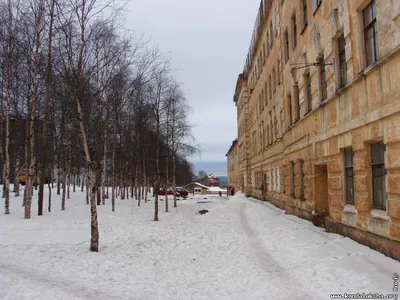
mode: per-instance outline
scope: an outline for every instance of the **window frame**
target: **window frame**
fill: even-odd
[[[294,198],[295,198],[295,165],[293,161],[290,162],[291,172],[291,190],[292,188],[291,197]]]
[[[337,41],[338,45],[338,53],[339,73],[339,87],[344,87],[347,83],[347,71],[346,50],[346,41],[343,33],[338,37]]]
[[[304,160],[300,160],[299,165],[300,163],[300,194],[299,199],[304,200],[305,200],[305,192],[304,177],[305,175],[303,170],[304,164]]]
[[[270,49],[272,50],[274,43],[273,39],[274,40],[273,28],[272,21],[270,23],[270,29],[269,27],[270,33],[270,40],[271,38],[270,45]]]
[[[268,79],[269,85],[269,99],[272,99],[272,90],[273,92],[272,81],[271,76],[270,74]]]
[[[373,64],[379,60],[379,43],[377,33],[376,9],[376,5],[375,0],[373,0],[363,9],[362,13],[363,25],[363,32],[364,44],[365,58],[366,66],[372,65]],[[373,61],[369,61],[367,35],[370,30],[372,30],[372,34],[373,48],[370,50],[373,51]],[[371,23],[366,24],[365,11],[366,13],[367,9],[371,9],[372,18],[370,22]]]
[[[276,92],[276,75],[275,68],[273,68],[272,73],[272,77],[273,91],[274,95]]]
[[[320,82],[321,98],[321,102],[325,101],[327,98],[327,81],[326,77],[325,60],[324,55],[322,55],[319,59],[319,65],[320,69],[319,70]]]
[[[296,49],[297,45],[297,26],[296,13],[294,12],[291,17],[292,33],[292,50]]]
[[[305,76],[305,85],[306,89],[307,105],[307,113],[311,112],[312,110],[312,92],[311,88],[312,86],[312,82],[310,73],[306,73]]]
[[[343,152],[344,154],[344,159],[345,185],[345,194],[346,204],[355,205],[354,181],[354,153],[353,148],[349,147],[350,148],[345,148]],[[348,179],[351,178],[352,186],[352,191],[349,193]],[[349,164],[348,165],[347,154],[349,153],[351,159],[351,163]],[[353,194],[350,196],[353,198],[349,199],[349,194]],[[351,171],[351,175],[349,175],[350,170]]]
[[[280,59],[278,59],[277,64],[277,84],[279,85],[281,84],[280,75],[280,70],[281,66]]]
[[[290,53],[289,38],[288,30],[287,27],[284,33],[284,54],[285,64],[289,61],[290,57]]]
[[[373,193],[372,197],[373,201],[373,208],[382,210],[386,210],[387,209],[387,205],[388,195],[386,188],[386,182],[387,170],[385,164],[385,160],[384,158],[386,150],[386,146],[383,142],[379,142],[377,143],[371,144],[371,161],[372,181],[372,185]],[[377,177],[381,177],[381,187],[380,189],[381,193],[381,197],[382,203],[377,203],[377,199],[375,198],[375,194],[376,188],[374,182],[375,182],[375,178],[379,178]],[[382,157],[383,155],[383,159],[382,161],[374,162],[374,154],[373,147],[378,145],[382,146],[383,150]],[[374,170],[378,170],[376,169],[381,169],[381,173],[380,176],[375,177],[375,175]]]
[[[302,0],[302,5],[303,3],[302,7],[303,17],[303,31],[308,25],[308,5],[307,1],[309,0]]]

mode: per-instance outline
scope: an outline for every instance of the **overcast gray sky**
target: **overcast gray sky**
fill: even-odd
[[[127,22],[125,26],[139,34],[143,33],[150,37],[159,46],[162,51],[170,54],[172,67],[177,70],[174,74],[178,81],[184,84],[184,92],[193,111],[190,115],[190,121],[194,125],[193,136],[202,149],[201,157],[197,156],[191,159],[198,171],[198,163],[204,163],[224,161],[226,153],[237,134],[236,117],[236,108],[233,102],[233,97],[237,76],[243,69],[260,0],[131,0],[127,8],[126,18]],[[206,170],[205,171],[223,174],[222,170]]]

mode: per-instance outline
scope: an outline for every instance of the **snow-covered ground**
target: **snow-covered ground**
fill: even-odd
[[[85,194],[77,191],[67,203],[67,211],[60,211],[60,196],[53,196],[53,212],[40,217],[36,216],[36,205],[33,206],[33,219],[24,221],[21,205],[22,198],[12,198],[11,215],[5,215],[2,207],[0,218],[0,299],[57,299],[124,299],[128,300],[141,299],[288,299],[292,300],[331,299],[330,294],[359,293],[393,293],[393,273],[400,273],[400,263],[344,237],[327,233],[308,222],[292,216],[288,216],[274,206],[250,199],[246,199],[241,195],[230,198],[207,196],[211,203],[196,203],[206,196],[190,197],[178,203],[179,207],[175,209],[170,201],[170,213],[163,213],[164,202],[160,202],[160,222],[152,222],[154,202],[144,203],[139,208],[133,200],[117,201],[116,212],[112,214],[110,204],[98,207],[100,231],[100,253],[89,252],[89,208],[85,203]],[[210,210],[208,214],[198,215],[200,209]]]

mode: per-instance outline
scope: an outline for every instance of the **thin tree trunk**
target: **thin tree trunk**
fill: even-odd
[[[102,189],[101,187],[102,195],[102,204],[105,205],[105,189],[106,179],[107,161],[107,131],[108,123],[107,121],[105,125],[104,136],[103,155],[103,162],[102,179],[101,183]]]
[[[90,199],[89,190],[89,186],[87,182],[86,184],[86,204],[89,205],[89,197]]]
[[[51,98],[50,91],[50,87],[52,76],[52,42],[53,34],[54,14],[55,0],[51,0],[50,15],[50,19],[48,41],[47,71],[45,84],[46,86],[46,93],[44,111],[44,116],[42,134],[42,149],[41,164],[40,183],[39,188],[38,211],[38,215],[43,215],[43,204],[45,177],[45,172],[47,165],[47,145],[48,125],[50,105]]]
[[[67,162],[64,162],[63,179],[63,184],[62,197],[61,206],[61,210],[65,210],[66,195],[67,183],[66,185],[67,176],[67,172],[65,164]]]
[[[66,183],[67,185],[67,199],[70,199],[70,177],[71,161],[71,151],[69,151],[68,156],[67,173]]]
[[[31,90],[30,94],[31,94],[29,129],[29,144],[30,158],[28,171],[29,173],[28,183],[27,185],[28,191],[25,206],[25,219],[31,219],[31,205],[33,193],[33,184],[36,183],[35,164],[36,166],[35,147],[35,129],[36,107],[37,102],[38,98],[38,84],[39,62],[39,54],[41,39],[41,28],[43,20],[44,14],[44,4],[42,1],[39,5],[38,10],[35,16],[35,50],[33,60],[33,67],[31,70],[32,83]]]
[[[165,197],[165,212],[168,212],[168,183],[169,174],[168,169],[168,157],[166,157],[166,173],[165,190],[166,190]]]
[[[58,164],[57,175],[57,195],[60,195],[61,187],[61,171],[60,164]],[[60,159],[59,157],[58,159]]]
[[[76,183],[77,177],[76,179],[76,174],[74,174],[73,179],[73,193],[77,192],[76,191]]]
[[[112,152],[112,172],[111,176],[112,184],[112,212],[115,212],[115,201],[116,177],[115,162],[116,142],[117,126],[117,122],[115,122],[114,127],[114,138]]]
[[[115,123],[114,132],[114,139],[112,151],[112,172],[111,176],[112,184],[111,198],[112,206],[112,212],[115,212],[115,206],[116,182],[115,161],[116,143],[116,134],[117,126]]]
[[[83,174],[81,181],[81,190],[83,193],[85,184],[84,176]]]
[[[48,212],[51,212],[51,202],[52,192],[52,188],[50,182],[48,184],[49,193],[48,204]]]
[[[176,189],[176,159],[175,154],[173,154],[172,161],[173,166],[172,167],[172,173],[173,171],[172,177],[173,183],[174,199],[174,205],[175,209],[177,206]]]
[[[53,172],[50,172],[50,178],[48,184],[49,193],[48,204],[48,212],[51,212],[51,208],[52,200],[51,202],[52,198],[51,200],[52,193],[52,189],[53,187],[51,183],[50,185],[50,182],[53,183]]]
[[[14,187],[15,197],[19,197],[20,195],[19,176],[20,178],[20,162],[19,158],[17,158],[16,163],[15,170]]]
[[[4,193],[3,193],[5,200],[5,214],[10,214],[9,204],[10,200],[10,193],[9,178],[10,168],[9,145],[10,133],[9,126],[11,103],[12,77],[12,68],[13,46],[14,44],[12,40],[13,35],[13,30],[12,26],[13,22],[13,16],[12,11],[11,0],[9,0],[8,3],[9,23],[8,26],[8,49],[9,51],[7,69],[7,101],[6,116],[5,133],[6,137],[5,144],[4,170]]]

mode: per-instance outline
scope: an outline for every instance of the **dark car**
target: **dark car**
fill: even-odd
[[[177,187],[176,190],[183,198],[186,198],[188,195],[188,191],[183,188],[179,187]]]

